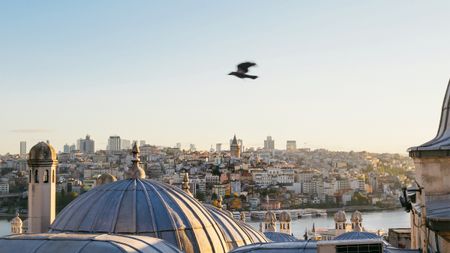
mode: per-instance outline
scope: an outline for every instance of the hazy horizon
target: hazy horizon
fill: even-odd
[[[234,134],[244,141],[244,146],[261,147],[266,136],[273,136],[277,149],[285,149],[286,140],[297,140],[297,147],[325,148],[330,150],[384,152],[405,154],[408,147],[422,144],[436,135],[443,98],[450,74],[450,36],[448,29],[450,2],[390,1],[365,2],[357,1],[253,1],[177,3],[149,1],[46,1],[32,2],[10,1],[0,3],[0,58],[0,84],[3,108],[0,129],[0,154],[19,152],[19,141],[27,141],[28,151],[36,142],[48,140],[60,151],[65,143],[71,144],[88,134],[96,141],[96,149],[105,149],[109,135],[117,135],[130,140],[146,140],[150,145],[174,146],[178,141],[185,147],[192,143],[202,150],[207,150],[216,143],[227,144]],[[260,77],[255,80],[243,80],[227,75],[238,62],[252,60],[259,65],[251,71]]]

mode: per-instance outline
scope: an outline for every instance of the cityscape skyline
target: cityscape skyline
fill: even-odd
[[[212,151],[210,150],[221,152],[226,151],[230,151],[230,147],[233,139],[229,139],[229,141],[217,142],[204,148],[198,148],[196,143],[185,143],[177,142],[172,144],[164,145],[150,142],[147,140],[140,138],[133,139],[122,137],[119,135],[110,135],[106,141],[98,141],[90,136],[88,133],[84,139],[83,138],[78,138],[73,141],[66,141],[63,145],[59,146],[47,139],[38,140],[36,143],[43,141],[52,144],[59,153],[67,153],[76,150],[87,154],[99,151],[109,151],[129,150],[135,142],[140,146],[147,145],[159,147],[164,147],[177,148],[181,150],[202,151]],[[246,143],[244,139],[240,138],[238,141],[240,146],[241,152],[248,150],[281,150],[292,151],[302,149],[309,149],[313,150],[322,149],[328,150],[332,152],[351,152],[388,153],[406,155],[401,152],[380,152],[368,150],[347,150],[331,149],[324,147],[316,147],[308,146],[308,143],[301,143],[296,140],[288,139],[281,143],[268,134],[259,144],[251,145]],[[17,146],[18,151],[9,151],[5,153],[0,153],[0,155],[11,154],[18,154],[22,156],[28,153],[27,145],[31,144],[25,140],[21,140]],[[114,144],[111,144],[111,140],[115,140]],[[84,143],[89,142],[89,144]]]
[[[375,3],[355,2],[345,5],[335,2],[304,3],[296,1],[286,1],[282,3],[253,1],[214,3],[153,3],[142,1],[131,3],[93,1],[88,7],[78,2],[58,2],[22,3],[13,1],[0,3],[0,28],[4,38],[0,43],[0,84],[2,92],[2,104],[6,106],[0,128],[0,153],[13,152],[21,140],[33,143],[49,139],[57,148],[88,133],[100,140],[106,140],[110,135],[118,134],[129,139],[146,139],[157,145],[171,146],[175,143],[195,143],[198,149],[207,150],[218,142],[224,142],[235,133],[246,141],[246,146],[257,146],[265,136],[272,135],[283,147],[286,140],[296,139],[299,147],[322,148],[333,150],[365,150],[376,152],[406,153],[406,148],[430,139],[438,123],[442,92],[449,77],[450,36],[446,24],[450,3],[440,0],[431,5],[419,1],[379,2]],[[252,71],[260,77],[256,80],[240,80],[227,75],[239,62],[248,60],[259,64]],[[252,9],[251,13],[235,10],[236,3],[243,9]],[[107,146],[100,141],[99,146]]]

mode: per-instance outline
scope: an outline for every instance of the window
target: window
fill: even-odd
[[[382,253],[382,245],[380,244],[355,244],[351,245],[336,245],[336,253]]]
[[[39,170],[35,169],[34,174],[34,179],[35,183],[39,183],[38,171]]]
[[[44,172],[44,177],[43,181],[44,183],[48,183],[49,181],[49,172],[50,171],[46,170]]]

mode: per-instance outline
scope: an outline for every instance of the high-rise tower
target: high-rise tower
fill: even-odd
[[[20,156],[25,156],[27,152],[26,147],[26,141],[21,141],[20,144]]]
[[[55,218],[56,196],[56,167],[58,162],[56,156],[56,151],[49,143],[41,142],[31,148],[29,155],[28,164],[30,168],[29,173],[28,196],[28,233],[38,233],[47,232],[51,223],[52,223]]]

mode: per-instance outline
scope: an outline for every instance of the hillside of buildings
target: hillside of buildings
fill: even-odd
[[[315,150],[291,148],[287,150],[276,150],[269,147],[255,150],[250,148],[242,152],[231,145],[230,151],[213,150],[208,151],[182,150],[178,148],[161,147],[140,143],[141,163],[149,178],[181,187],[184,173],[189,172],[190,188],[195,197],[204,202],[215,204],[221,199],[223,206],[232,211],[267,210],[309,208],[326,208],[330,210],[345,207],[350,210],[352,206],[361,210],[368,210],[399,207],[398,197],[402,187],[410,184],[414,178],[414,166],[411,159],[406,156],[396,154],[361,152],[339,152],[322,149]],[[81,150],[71,147],[58,154],[57,185],[57,212],[72,200],[95,186],[99,176],[107,173],[120,180],[131,163],[131,155],[128,147],[94,152],[93,147]],[[14,196],[1,198],[1,213],[13,213],[18,209],[26,215],[26,194],[29,177],[26,155],[0,155],[0,196]]]

